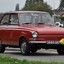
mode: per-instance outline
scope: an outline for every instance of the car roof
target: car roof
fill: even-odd
[[[48,12],[36,11],[10,11],[8,12],[5,13],[46,13]]]

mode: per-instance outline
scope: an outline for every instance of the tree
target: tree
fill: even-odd
[[[15,11],[19,11],[19,4],[16,4],[16,8]]]
[[[64,0],[61,0],[60,3],[59,10],[64,10]]]
[[[26,2],[25,7],[35,4],[38,2],[43,2],[43,0],[26,0]]]
[[[43,0],[26,0],[26,3],[23,9],[21,10],[33,11],[41,11],[50,12],[48,13],[52,14],[51,8],[48,4],[43,2]]]

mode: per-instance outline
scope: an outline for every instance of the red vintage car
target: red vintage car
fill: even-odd
[[[21,51],[22,54],[24,55],[35,52],[39,49],[43,48],[46,49],[57,49],[58,53],[62,55],[63,53],[64,55],[64,44],[63,46],[60,42],[60,40],[64,38],[64,28],[62,28],[55,26],[52,20],[50,15],[46,12],[34,11],[17,11],[13,12],[10,12],[4,13],[3,17],[1,18],[0,25],[0,53],[4,53],[6,47],[19,47]]]

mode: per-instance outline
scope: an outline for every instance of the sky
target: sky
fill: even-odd
[[[19,3],[20,9],[24,7],[25,3],[26,0],[0,0],[0,12],[3,12],[14,11],[17,3]],[[58,7],[60,3],[60,0],[44,0],[44,2],[47,2],[52,8],[53,9],[59,8]]]

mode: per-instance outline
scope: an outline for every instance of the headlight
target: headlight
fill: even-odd
[[[36,38],[38,35],[38,33],[36,32],[32,32],[32,36]]]

